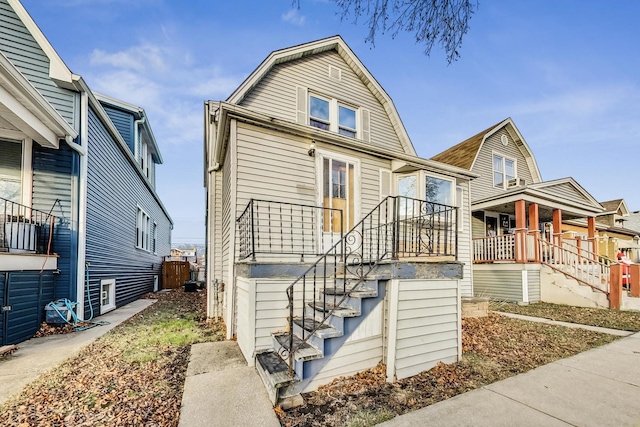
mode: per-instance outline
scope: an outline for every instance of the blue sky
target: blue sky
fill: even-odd
[[[202,166],[203,100],[223,100],[250,74],[271,51],[333,35],[340,34],[392,98],[419,155],[430,157],[510,116],[535,154],[544,181],[571,176],[600,202],[624,197],[631,210],[640,210],[640,54],[638,21],[640,2],[633,0],[601,1],[589,0],[537,1],[481,0],[462,45],[460,60],[448,66],[444,51],[435,48],[428,58],[409,34],[377,36],[375,48],[364,42],[368,30],[363,22],[341,21],[336,5],[331,0],[302,0],[298,10],[291,0],[246,1],[242,0],[23,0],[23,4],[73,72],[82,75],[93,90],[142,106],[146,110],[165,161],[158,169],[157,190],[174,219],[173,243],[204,243],[204,196]]]

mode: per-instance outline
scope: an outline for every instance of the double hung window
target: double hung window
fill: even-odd
[[[334,99],[329,99],[316,95],[309,95],[309,124],[320,129],[336,132],[356,139],[358,130],[357,127],[357,114],[356,109],[339,102]]]
[[[515,160],[501,155],[493,153],[493,183],[494,187],[506,189],[509,181],[516,178],[516,164]]]

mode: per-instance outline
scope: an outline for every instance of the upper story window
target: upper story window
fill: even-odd
[[[0,197],[7,200],[18,203],[22,203],[22,143],[18,142],[4,141],[0,140],[0,151],[2,154],[0,157]]]
[[[357,116],[356,109],[341,103],[334,99],[329,99],[321,97],[317,95],[309,95],[309,124],[320,129],[336,132],[356,139],[358,130],[357,127]]]
[[[494,187],[506,189],[509,181],[516,178],[516,160],[497,154],[493,153],[493,181]]]
[[[316,96],[311,95],[309,98],[309,115],[310,125],[324,130],[330,130],[330,103],[328,100],[320,98]]]
[[[307,125],[339,134],[365,142],[371,142],[370,109],[355,106],[339,100],[335,98],[311,91],[307,88],[302,86],[296,86],[296,123]]]
[[[338,115],[339,133],[343,135],[355,138],[357,134],[356,121],[356,110],[349,107],[342,105],[338,105]]]

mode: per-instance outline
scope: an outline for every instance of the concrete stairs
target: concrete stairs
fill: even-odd
[[[305,303],[303,316],[293,317],[293,331],[279,331],[272,334],[273,348],[257,354],[255,366],[266,388],[273,405],[279,405],[285,408],[295,406],[303,402],[300,394],[321,368],[324,357],[331,357],[347,338],[347,334],[353,331],[366,315],[363,299],[379,298],[381,284],[378,278],[363,280],[352,277],[326,279],[331,286],[318,291],[313,301]],[[289,373],[290,333],[293,333],[293,347],[295,351],[293,358],[293,378]]]

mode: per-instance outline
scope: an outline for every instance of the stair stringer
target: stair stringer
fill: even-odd
[[[563,273],[543,264],[540,271],[540,283],[541,301],[545,302],[583,307],[609,308],[609,302],[607,297],[604,293],[595,291],[589,286],[582,284],[577,280]]]
[[[305,361],[303,365],[303,379],[294,387],[301,392],[313,391],[322,385],[330,382],[335,378],[342,376],[351,375],[361,371],[375,367],[382,359],[383,345],[381,333],[380,344],[379,357],[364,357],[364,360],[359,360],[355,358],[349,363],[352,367],[332,376],[328,376],[320,381],[316,381],[316,378],[323,373],[323,369],[336,357],[341,357],[341,350],[345,349],[345,344],[352,335],[355,330],[374,312],[375,308],[383,303],[386,293],[386,282],[378,279],[377,283],[378,295],[375,297],[368,297],[362,298],[362,303],[361,314],[358,316],[344,318],[344,325],[343,336],[325,339],[324,346],[324,357],[319,359]],[[382,325],[382,319],[380,321]]]

